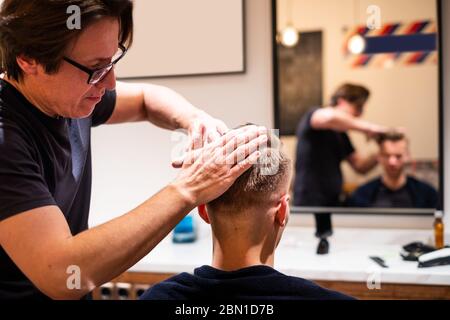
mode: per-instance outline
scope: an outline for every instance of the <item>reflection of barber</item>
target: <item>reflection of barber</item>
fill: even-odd
[[[364,157],[356,152],[346,132],[352,130],[361,132],[372,138],[386,131],[384,127],[359,119],[370,93],[365,87],[349,84],[343,84],[332,96],[330,107],[314,108],[308,111],[300,122],[297,131],[298,144],[297,149],[296,172],[294,191],[294,206],[321,206],[334,207],[340,205],[339,198],[342,188],[343,180],[340,166],[342,161],[346,160],[356,172],[363,174],[368,172],[377,165],[377,158],[375,154],[368,157]],[[330,214],[316,214],[316,220],[317,236],[324,237],[332,234],[331,219]]]
[[[408,142],[404,134],[396,132],[391,132],[381,136],[379,140],[380,150],[379,157],[379,161],[383,169],[383,175],[358,188],[352,195],[349,200],[349,205],[361,207],[373,207],[422,208],[436,208],[438,196],[436,191],[433,187],[406,174],[405,169],[406,164],[409,159],[409,149]]]

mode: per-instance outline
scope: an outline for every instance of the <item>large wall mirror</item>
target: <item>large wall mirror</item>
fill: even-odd
[[[376,155],[379,165],[365,174],[356,173],[344,156],[340,166],[343,181],[337,200],[326,203],[303,201],[295,190],[298,179],[293,181],[292,192],[297,212],[391,212],[401,214],[431,214],[437,209],[442,209],[443,182],[442,177],[441,105],[439,40],[439,1],[426,0],[273,0],[274,15],[274,67],[275,109],[276,123],[287,151],[296,163],[304,154],[296,154],[299,147],[299,126],[315,107],[326,107],[332,104],[332,97],[343,84],[359,85],[369,90],[370,95],[364,106],[361,120],[390,128],[406,138],[405,142],[389,140],[381,144],[358,131],[347,131],[350,141],[357,153],[365,156]],[[311,193],[318,192],[312,185],[319,183],[332,183],[327,175],[327,164],[321,159],[321,181],[311,181]],[[391,176],[404,175],[406,181],[393,190],[383,182]],[[335,148],[325,143],[330,140],[318,138],[325,144],[321,148]],[[315,162],[323,153],[314,154]]]

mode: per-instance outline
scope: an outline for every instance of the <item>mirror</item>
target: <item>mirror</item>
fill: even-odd
[[[274,16],[274,57],[275,119],[286,150],[294,161],[295,171],[292,187],[293,204],[298,210],[308,212],[335,212],[342,208],[369,213],[377,208],[398,213],[429,213],[442,208],[442,182],[440,142],[440,103],[438,25],[437,2],[428,0],[273,0]],[[346,122],[351,117],[351,124]]]

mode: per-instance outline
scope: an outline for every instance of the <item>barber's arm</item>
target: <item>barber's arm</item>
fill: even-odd
[[[373,137],[379,134],[386,132],[386,128],[357,118],[344,112],[339,110],[332,107],[327,107],[316,110],[313,114],[311,118],[311,124],[312,128],[320,130],[333,130],[343,132],[350,130],[358,131],[363,133],[370,137]]]
[[[171,89],[163,86],[148,84],[125,83],[118,81],[116,87],[117,99],[115,109],[107,123],[112,124],[142,121],[148,121],[162,128],[171,130],[182,129],[187,130],[190,136],[192,145],[198,146],[203,135],[203,139],[210,142],[215,140],[228,131],[227,126],[221,121],[212,117],[203,111],[195,107],[183,97]]]
[[[15,215],[0,222],[0,245],[19,268],[33,283],[37,288],[50,297],[56,299],[79,299],[98,286],[113,279],[135,264],[158,244],[188,212],[200,204],[206,203],[219,196],[229,188],[236,179],[254,163],[259,155],[257,147],[264,144],[267,138],[264,130],[253,126],[231,131],[213,143],[189,153],[177,178],[173,182],[139,206],[124,215],[104,224],[73,236],[62,212],[57,206],[45,206]],[[72,288],[68,285],[70,276],[67,272],[78,269],[80,273],[80,288]]]
[[[353,170],[360,174],[365,174],[369,172],[377,166],[378,162],[378,158],[377,154],[373,154],[368,156],[364,156],[358,153],[359,152],[354,152],[349,156],[346,159],[348,163],[349,163]]]

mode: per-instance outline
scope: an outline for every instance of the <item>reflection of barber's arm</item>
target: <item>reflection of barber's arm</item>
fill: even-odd
[[[311,127],[315,129],[322,130],[332,130],[344,132],[348,130],[353,130],[361,132],[366,134],[369,136],[374,136],[381,133],[385,132],[387,130],[384,127],[374,124],[368,122],[357,118],[347,113],[337,109],[330,107],[322,108],[314,112],[311,118]]]
[[[365,174],[371,171],[378,164],[377,155],[375,154],[368,156],[364,156],[356,152],[354,152],[348,156],[346,160],[347,160],[350,165],[353,169],[355,171],[360,174]]]

